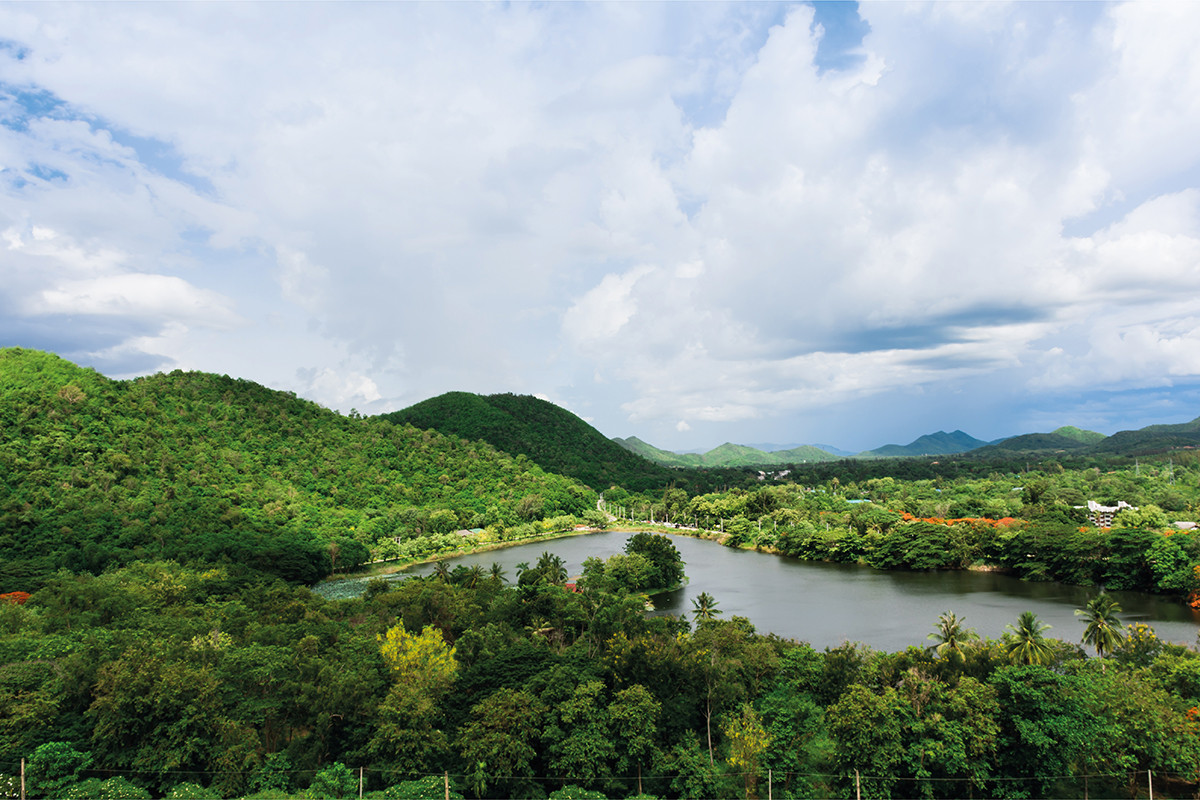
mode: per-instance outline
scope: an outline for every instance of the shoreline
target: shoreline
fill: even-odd
[[[472,554],[488,552],[544,541],[549,541],[576,536],[610,532],[619,533],[623,532],[634,533],[642,532],[684,535],[719,542],[724,537],[719,532],[685,528],[669,528],[662,525],[631,523],[603,528],[579,528],[551,533],[541,536],[498,542],[489,542],[477,547],[446,552],[431,556],[402,561],[396,560],[370,562],[367,569],[331,575],[313,586],[393,575],[411,567]]]
[[[545,541],[550,541],[576,536],[607,532],[620,533],[634,533],[643,532],[683,536],[715,542],[726,547],[729,534],[720,531],[649,523],[625,523],[602,528],[577,528],[539,536],[500,542],[489,542],[477,547],[446,552],[432,556],[404,561],[386,561],[372,562],[372,568],[328,577],[313,586],[352,580],[360,580],[394,575],[410,567],[473,554],[495,551]],[[976,563],[959,569],[963,571],[1005,573],[1010,571],[1002,567],[988,564]],[[748,543],[739,545],[735,549],[764,553],[784,557],[788,557],[775,547],[759,547]]]

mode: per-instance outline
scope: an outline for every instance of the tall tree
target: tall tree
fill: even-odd
[[[458,746],[469,771],[468,781],[479,797],[489,790],[489,781],[496,783],[498,796],[517,796],[517,789],[528,789],[537,764],[540,725],[545,709],[539,698],[524,691],[502,688],[472,708],[467,722],[460,730]]]
[[[1083,617],[1086,624],[1082,639],[1084,643],[1094,647],[1099,658],[1103,659],[1106,653],[1111,653],[1124,639],[1121,629],[1121,622],[1116,614],[1122,610],[1120,606],[1110,595],[1102,592],[1082,609],[1076,609],[1075,615]],[[1102,662],[1101,667],[1103,672],[1105,667]]]
[[[926,637],[937,641],[928,648],[941,657],[954,661],[962,661],[964,657],[962,648],[966,643],[979,638],[973,629],[963,629],[964,618],[958,618],[952,611],[947,611],[939,617],[939,621],[935,631]]]
[[[611,730],[616,744],[620,767],[624,769],[636,764],[638,779],[638,795],[642,794],[642,764],[652,760],[657,751],[655,737],[662,706],[642,684],[636,684],[616,693],[616,700],[609,704],[608,712],[611,723]]]
[[[1026,611],[1020,615],[1016,626],[1010,625],[1006,626],[1011,633],[1005,633],[1005,653],[1014,664],[1035,665],[1045,665],[1052,659],[1053,649],[1043,633],[1052,626],[1040,622],[1034,612]]]
[[[718,604],[715,598],[706,592],[702,592],[700,595],[692,600],[693,608],[692,612],[697,621],[704,620],[712,620],[715,616],[719,615],[723,612],[717,608]]]

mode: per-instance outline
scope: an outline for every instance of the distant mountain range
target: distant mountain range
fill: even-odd
[[[395,424],[410,424],[417,428],[428,429],[474,441],[486,441],[497,449],[513,455],[523,455],[549,472],[571,476],[600,492],[615,484],[638,492],[669,484],[676,476],[662,465],[636,455],[618,446],[573,413],[537,397],[507,394],[481,395],[464,392],[449,392],[381,417]]]
[[[681,454],[659,449],[635,437],[613,439],[617,444],[648,459],[664,465],[683,467],[722,467],[773,466],[836,460],[849,457],[867,459],[921,457],[968,454],[972,457],[1010,457],[1015,454],[1050,455],[1057,453],[1131,455],[1148,454],[1183,447],[1200,447],[1200,417],[1190,422],[1171,425],[1155,425],[1136,431],[1123,431],[1110,436],[1072,426],[1061,427],[1049,433],[1032,433],[1009,437],[989,442],[977,439],[959,430],[949,433],[942,431],[924,435],[906,445],[891,444],[853,454],[822,445],[806,445],[783,449],[768,449],[771,445],[748,446],[728,443],[701,454]]]
[[[907,445],[889,444],[876,449],[860,453],[855,457],[864,458],[887,458],[921,456],[958,454],[986,446],[988,442],[974,438],[960,430],[949,433],[940,431],[922,436]]]
[[[812,445],[801,445],[788,449],[768,452],[751,446],[726,443],[703,454],[687,453],[677,453],[660,449],[635,437],[626,439],[616,438],[612,441],[630,451],[650,460],[667,466],[684,467],[733,467],[778,465],[839,460],[839,456]]]
[[[891,444],[853,454],[824,445],[742,445],[728,442],[704,453],[681,453],[664,450],[635,437],[609,439],[569,411],[537,398],[507,394],[485,396],[453,391],[384,416],[387,420],[456,435],[466,439],[487,441],[501,451],[525,456],[548,471],[571,476],[600,491],[614,484],[637,490],[693,480],[698,474],[689,470],[757,468],[836,461],[846,458],[869,459],[954,456],[973,458],[1103,454],[1133,456],[1186,447],[1200,447],[1200,418],[1182,424],[1150,426],[1136,431],[1123,431],[1111,436],[1066,425],[1048,433],[1030,433],[987,442],[961,431],[928,433],[905,445]]]

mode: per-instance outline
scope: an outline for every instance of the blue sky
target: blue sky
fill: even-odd
[[[181,368],[237,375],[346,411],[387,412],[448,390],[537,394],[574,411],[611,437],[635,435],[668,449],[706,448],[725,442],[829,443],[852,451],[958,428],[984,440],[1072,424],[1107,432],[1200,416],[1200,63],[1191,40],[1200,23],[1198,3],[710,3],[0,4],[0,344],[48,349],[116,378]]]

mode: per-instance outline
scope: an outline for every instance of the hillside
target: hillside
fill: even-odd
[[[660,490],[672,482],[685,479],[675,472],[645,459],[610,440],[574,414],[551,403],[534,397],[509,394],[480,395],[463,392],[450,392],[424,401],[402,410],[382,415],[381,419],[488,443],[502,452],[524,455],[547,471],[569,476],[599,491],[615,485],[634,491]]]
[[[59,568],[97,572],[114,565],[150,558],[231,563],[272,573],[296,582],[311,582],[329,573],[332,553],[360,554],[380,540],[425,536],[488,523],[514,524],[530,518],[593,509],[596,496],[586,487],[480,444],[379,420],[348,418],[287,393],[219,375],[177,372],[118,382],[46,353],[10,348],[0,350],[0,592],[35,589]]]
[[[1194,422],[1176,426],[1158,425],[1134,431],[1121,431],[1105,439],[1092,447],[1091,453],[1133,456],[1144,455],[1182,448],[1200,448],[1200,430],[1189,428]]]
[[[679,453],[663,450],[647,443],[635,436],[632,436],[624,439],[615,436],[611,441],[629,451],[641,457],[664,466],[677,467],[699,467],[701,463],[701,455],[692,453]]]
[[[882,447],[860,453],[856,457],[865,458],[890,458],[916,456],[945,455],[963,453],[987,445],[988,442],[976,439],[959,430],[949,433],[940,431],[922,436],[907,445],[888,444]]]
[[[974,458],[1010,457],[1015,454],[1074,452],[1081,452],[1089,450],[1089,445],[1077,439],[1054,433],[1034,433],[1010,437],[995,443],[969,451],[969,455]]]
[[[1068,438],[1088,445],[1095,444],[1107,438],[1104,434],[1094,431],[1086,430],[1073,426],[1063,426],[1051,432],[1052,434]]]
[[[762,467],[837,460],[837,456],[811,445],[802,445],[791,449],[768,452],[746,445],[726,443],[706,452],[681,454],[660,449],[635,437],[626,439],[614,438],[613,442],[647,459],[666,466],[705,468]]]

